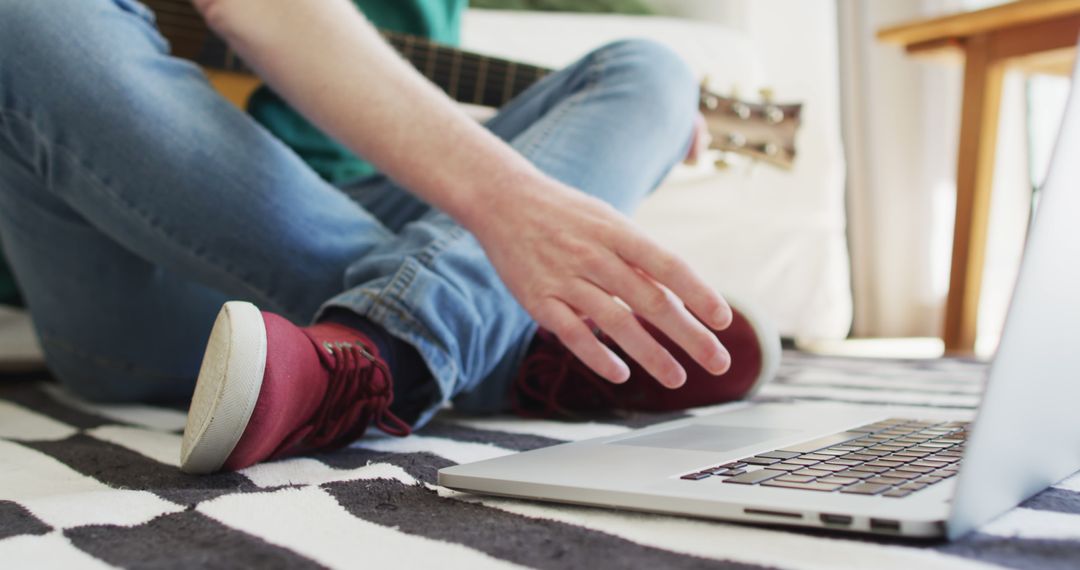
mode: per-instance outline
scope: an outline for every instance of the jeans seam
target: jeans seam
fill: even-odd
[[[388,314],[400,320],[408,328],[409,332],[413,333],[420,337],[424,341],[435,345],[438,341],[431,335],[425,326],[417,320],[406,310],[399,307],[379,292],[363,289],[358,292],[359,294],[371,300],[372,306],[381,310],[371,312],[371,317],[377,317],[381,314]]]
[[[389,312],[397,313],[397,308],[392,306],[392,299],[401,298],[411,285],[415,279],[417,272],[406,262],[391,276],[387,283],[372,300],[372,316],[378,318],[382,313]]]
[[[101,190],[100,195],[104,196],[134,215],[151,231],[179,246],[183,254],[191,256],[197,260],[207,263],[232,279],[240,281],[243,287],[248,289],[260,297],[269,300],[276,297],[250,284],[250,280],[235,272],[232,266],[211,255],[207,255],[204,247],[186,243],[171,232],[154,217],[149,215],[124,198],[118,193],[71,150],[67,148],[61,143],[53,141],[42,133],[31,118],[11,109],[0,109],[0,116],[6,116],[21,121],[30,127],[39,144],[50,146],[63,154],[91,181]],[[46,188],[58,195],[50,180],[49,176],[36,173],[43,181]],[[275,309],[288,313],[293,312],[279,306]],[[281,304],[274,301],[275,306]]]
[[[468,234],[467,230],[457,225],[455,225],[446,230],[446,235],[439,238],[424,248],[415,258],[423,267],[434,270],[433,266],[439,255],[445,251],[455,242],[464,237]]]
[[[418,272],[406,262],[389,280],[385,287],[377,291],[365,288],[359,289],[358,293],[370,300],[372,309],[368,315],[377,319],[382,315],[388,314],[398,319],[414,333],[425,341],[437,345],[437,340],[423,324],[418,321],[408,310],[398,306],[407,297],[406,293],[415,281]]]

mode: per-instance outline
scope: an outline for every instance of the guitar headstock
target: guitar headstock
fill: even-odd
[[[786,169],[791,168],[796,157],[795,138],[801,122],[801,104],[781,104],[773,102],[771,91],[762,89],[762,102],[752,102],[721,95],[713,91],[703,82],[700,93],[700,111],[705,118],[711,141],[709,148],[742,155]]]

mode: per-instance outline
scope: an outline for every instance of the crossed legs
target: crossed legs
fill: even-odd
[[[129,0],[0,0],[0,236],[26,297],[52,371],[73,391],[93,399],[115,401],[181,401],[189,397],[214,315],[226,299],[244,299],[298,323],[309,323],[329,307],[347,310],[368,319],[417,349],[444,401],[454,399],[463,408],[479,411],[497,410],[536,327],[503,286],[475,239],[450,217],[425,205],[385,178],[375,176],[338,189],[322,180],[288,149],[214,92],[194,65],[172,57],[141,6]],[[487,126],[551,176],[631,212],[683,154],[690,135],[696,87],[680,60],[654,44],[636,41],[607,45],[539,83],[500,112]]]

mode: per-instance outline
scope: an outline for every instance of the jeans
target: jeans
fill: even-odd
[[[499,411],[537,326],[504,287],[477,240],[450,217],[420,201],[385,176],[375,175],[337,188],[321,179],[293,152],[215,92],[196,65],[171,56],[147,9],[133,0],[0,0],[0,238],[23,291],[51,370],[72,392],[98,401],[185,401],[191,394],[211,324],[224,301],[241,299],[305,325],[333,306],[361,315],[417,349],[440,393],[419,423],[448,401],[468,412]],[[682,60],[657,44],[636,40],[607,45],[538,83],[501,110],[486,126],[552,177],[631,212],[688,149],[698,88]]]

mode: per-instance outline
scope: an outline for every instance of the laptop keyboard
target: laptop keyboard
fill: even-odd
[[[939,422],[892,418],[703,470],[683,475],[681,479],[695,481],[718,477],[725,483],[737,484],[901,498],[956,475],[965,445],[968,422]]]

